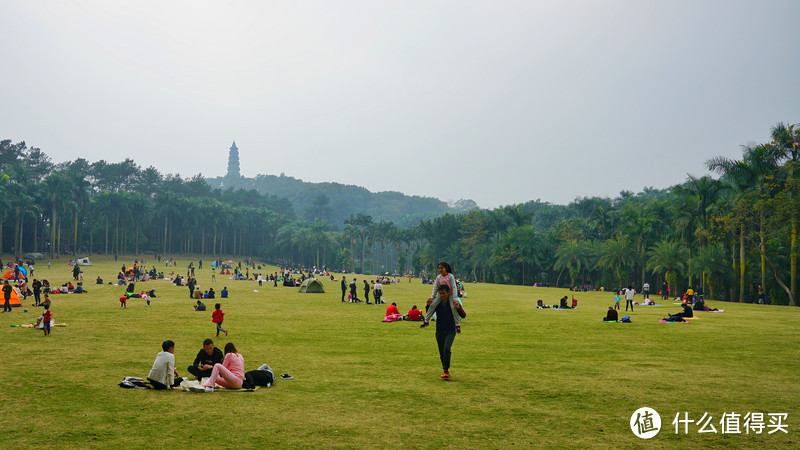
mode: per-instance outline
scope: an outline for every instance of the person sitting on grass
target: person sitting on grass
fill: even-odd
[[[227,287],[223,287],[222,291],[220,293],[221,298],[228,298],[229,294]]]
[[[244,380],[244,359],[238,352],[231,341],[224,346],[225,355],[222,364],[218,363],[213,366],[212,372],[207,382],[202,385],[206,392],[212,391],[216,384],[228,389],[240,389]]]
[[[423,315],[422,311],[417,308],[417,305],[413,305],[412,309],[409,310],[407,315],[404,318],[404,320],[417,321],[422,320]]]
[[[609,306],[609,308],[607,312],[607,314],[603,319],[604,322],[615,322],[619,320],[618,314],[614,306]]]
[[[175,368],[174,349],[175,343],[171,340],[167,340],[162,343],[162,351],[158,353],[149,374],[147,378],[155,390],[174,389],[179,389],[180,383],[182,379],[178,377],[178,373]]]
[[[567,304],[567,302],[568,296],[564,296],[564,297],[560,299],[560,302],[559,309],[572,309]]]
[[[221,350],[215,347],[213,341],[210,339],[205,339],[202,348],[198,353],[192,365],[187,368],[187,371],[198,379],[207,378],[211,376],[214,365],[219,364],[223,362],[223,354]]]
[[[399,311],[395,302],[387,306],[386,313],[385,317],[383,321],[386,322],[391,322],[396,321],[403,320],[403,316],[399,312]]]
[[[197,311],[206,311],[206,306],[201,300],[197,300],[197,304],[194,306],[194,310]]]
[[[672,322],[675,321],[683,321],[684,318],[689,318],[693,317],[693,313],[691,305],[688,302],[683,305],[683,311],[675,314],[670,315],[669,317],[664,319],[664,320]],[[678,317],[682,320],[677,320]]]

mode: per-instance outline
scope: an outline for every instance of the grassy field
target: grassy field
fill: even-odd
[[[578,293],[578,310],[536,310],[537,298],[552,306],[567,290],[478,284],[467,285],[466,317],[454,345],[450,382],[441,380],[433,326],[422,330],[413,322],[381,323],[385,307],[340,302],[339,283],[325,280],[326,294],[299,294],[296,289],[226,279],[219,275],[213,284],[209,267],[196,271],[202,288],[227,286],[232,297],[222,301],[230,337],[214,339],[219,348],[233,341],[244,357],[248,371],[266,362],[279,374],[290,373],[294,378],[254,392],[188,393],[177,391],[127,390],[116,387],[125,375],[146,377],[163,340],[175,340],[178,371],[183,377],[205,338],[215,336],[210,312],[193,312],[187,289],[163,280],[137,284],[137,291],[155,287],[158,296],[149,308],[140,300],[130,300],[128,310],[120,310],[118,299],[125,287],[93,284],[97,275],[112,281],[122,263],[93,256],[94,266],[83,268],[89,294],[52,296],[55,321],[69,324],[44,338],[42,331],[9,326],[34,321],[41,311],[29,305],[0,316],[0,336],[6,356],[0,368],[0,401],[4,418],[0,433],[0,448],[55,447],[179,448],[240,447],[401,447],[405,448],[608,447],[798,447],[800,352],[800,308],[707,302],[727,312],[705,315],[687,325],[657,323],[660,317],[679,310],[678,304],[636,308],[630,324],[602,324],[601,319],[614,297],[608,293]],[[788,433],[730,434],[720,434],[722,413],[788,413]],[[384,297],[405,312],[415,303],[423,308],[431,289],[416,279],[384,287]],[[645,405],[662,415],[662,432],[648,441],[637,438],[628,427],[632,412]],[[688,434],[676,434],[672,421],[678,412],[696,420],[708,412],[718,433],[701,434],[693,423]],[[34,277],[59,285],[72,277],[64,257],[47,268],[47,261],[37,263]],[[183,257],[176,268],[184,274],[189,260]],[[174,269],[155,264],[167,274]]]

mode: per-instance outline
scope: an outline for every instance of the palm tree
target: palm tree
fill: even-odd
[[[647,262],[647,268],[652,271],[665,274],[665,279],[673,292],[677,292],[677,277],[685,272],[689,253],[687,248],[683,246],[680,242],[672,240],[661,240],[650,251],[650,256]]]
[[[747,223],[747,215],[755,208],[759,213],[759,234],[761,238],[760,252],[762,253],[761,264],[761,271],[762,287],[765,283],[765,226],[764,207],[766,198],[771,195],[771,183],[770,178],[775,166],[774,155],[770,153],[769,147],[762,145],[754,147],[743,146],[743,160],[733,160],[723,157],[716,157],[706,162],[708,169],[722,174],[724,179],[731,184],[737,195],[736,201],[739,206],[734,210],[739,213],[736,216],[739,228],[739,301],[744,302],[745,280],[745,247]]]
[[[355,224],[359,230],[359,234],[361,245],[361,263],[362,271],[366,271],[365,262],[365,254],[369,236],[371,235],[372,225],[374,224],[372,216],[359,213],[356,218]]]
[[[619,282],[619,286],[623,286],[627,284],[624,278],[625,274],[628,270],[635,262],[635,255],[634,250],[629,240],[623,236],[607,240],[600,245],[600,256],[598,262],[599,266],[610,270],[617,275]]]
[[[720,282],[728,270],[728,260],[725,249],[719,243],[715,243],[700,248],[696,254],[690,259],[688,267],[688,273],[701,277],[701,291],[705,293],[706,283],[709,287],[710,298],[715,298],[715,291]]]
[[[555,253],[556,259],[554,270],[562,270],[567,269],[570,276],[570,285],[575,287],[575,280],[583,269],[587,267],[589,255],[588,248],[584,241],[571,240],[562,242],[557,248]],[[560,278],[560,273],[556,284]]]
[[[797,175],[800,170],[800,124],[787,125],[780,123],[771,129],[772,142],[770,148],[774,162],[783,166],[787,175],[785,184],[789,198],[789,205],[797,205],[796,198],[800,194],[797,190]],[[800,213],[796,207],[789,208],[790,226],[790,302],[794,307],[798,293],[797,289],[798,253],[798,222],[800,222]]]
[[[60,226],[58,219],[58,215],[61,211],[63,206],[69,199],[69,182],[65,176],[60,172],[53,172],[44,180],[46,200],[51,207],[50,240],[50,258],[54,257],[57,249],[57,225]]]

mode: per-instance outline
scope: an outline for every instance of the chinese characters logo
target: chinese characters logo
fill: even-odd
[[[633,433],[638,437],[644,439],[649,439],[657,435],[661,428],[661,419],[659,414],[654,409],[647,407],[643,407],[636,410],[632,415],[630,421],[630,426]]]

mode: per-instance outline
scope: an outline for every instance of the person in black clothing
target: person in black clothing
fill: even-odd
[[[198,380],[205,377],[210,377],[214,366],[217,363],[222,364],[224,356],[221,350],[215,347],[213,341],[210,339],[206,339],[203,343],[203,347],[198,353],[192,365],[187,368],[187,371],[197,378]]]
[[[215,290],[214,292],[213,287],[210,287],[208,293],[208,298],[211,299],[215,298]]]
[[[41,292],[42,284],[38,279],[34,279],[32,285],[35,302],[34,306],[39,306],[39,305],[41,301],[40,296]]]
[[[360,301],[357,297],[357,289],[356,278],[353,278],[353,280],[350,284],[351,302],[360,302]]]
[[[6,279],[2,288],[3,293],[4,301],[3,313],[7,312],[11,312],[10,302],[11,294],[13,289]]]
[[[683,311],[679,312],[680,313],[670,315],[669,317],[663,320],[670,321],[676,321],[677,318],[689,318],[693,317],[693,311],[691,306],[689,303],[685,303],[683,307]],[[678,320],[681,321],[683,320]]]
[[[436,338],[443,370],[441,378],[446,379],[450,378],[449,370],[451,359],[451,348],[456,335],[456,326],[451,307],[447,302],[441,302],[437,306],[435,311],[437,316],[436,325]],[[438,286],[438,293],[441,298],[448,298],[450,289],[447,285],[442,284]],[[433,299],[429,299],[425,309],[429,309]],[[427,321],[420,326],[420,328],[427,326]]]
[[[618,314],[616,310],[615,310],[613,306],[610,306],[606,316],[603,320],[605,322],[618,321]]]
[[[194,305],[194,310],[197,311],[206,311],[206,307],[204,303],[200,300],[197,300],[195,307]]]
[[[189,278],[188,281],[187,285],[189,290],[189,297],[192,298],[194,293],[195,283],[193,278]]]
[[[343,275],[341,282],[341,287],[342,295],[341,302],[345,302],[345,298],[347,290],[347,286],[346,279]]]
[[[363,280],[364,285],[363,289],[364,289],[365,300],[365,304],[371,304],[369,300],[370,289],[370,285],[368,284],[367,280]]]
[[[662,284],[661,292],[662,294],[662,300],[664,300],[668,299],[668,285],[666,281],[663,281]]]

